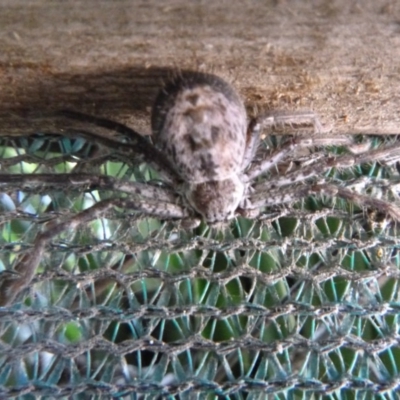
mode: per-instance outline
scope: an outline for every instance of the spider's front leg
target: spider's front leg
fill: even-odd
[[[181,219],[193,217],[189,211],[180,205],[165,202],[159,203],[148,200],[124,199],[122,198],[102,200],[86,210],[82,211],[65,221],[56,223],[51,222],[48,228],[37,236],[31,249],[19,259],[13,271],[3,271],[0,282],[0,306],[5,306],[13,302],[18,295],[29,286],[42,259],[46,249],[50,242],[54,237],[67,230],[75,230],[80,226],[93,220],[100,218],[109,211],[117,207],[131,210],[149,215],[166,219]]]

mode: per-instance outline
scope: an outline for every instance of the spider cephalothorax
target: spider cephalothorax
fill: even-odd
[[[62,116],[102,128],[119,132],[123,138],[117,139],[79,129],[65,129],[62,134],[81,138],[110,150],[126,163],[146,162],[154,168],[163,182],[118,179],[110,176],[86,173],[80,169],[73,173],[0,175],[0,184],[7,188],[52,187],[78,189],[87,192],[95,190],[112,191],[113,197],[99,200],[94,205],[59,222],[54,220],[36,237],[31,250],[26,251],[16,262],[11,274],[2,279],[0,286],[0,305],[10,303],[20,291],[29,284],[49,242],[63,231],[77,229],[80,225],[101,217],[117,207],[168,220],[186,220],[188,226],[203,220],[209,224],[230,220],[237,214],[254,216],[267,207],[289,204],[315,194],[342,198],[364,209],[374,209],[394,220],[400,221],[400,210],[397,204],[397,193],[393,193],[391,202],[368,195],[370,182],[355,179],[346,184],[330,177],[327,172],[377,161],[392,165],[400,160],[400,146],[397,141],[374,149],[364,146],[364,150],[357,148],[351,137],[323,133],[321,125],[313,112],[271,112],[248,120],[242,100],[230,85],[214,75],[199,73],[185,73],[174,77],[159,93],[152,111],[153,144],[134,130],[114,121],[93,117],[72,111],[61,112]],[[260,146],[260,131],[267,126],[301,124],[306,123],[314,127],[305,134],[284,136],[274,144]],[[344,148],[340,153],[330,152],[324,148],[332,145]],[[363,190],[352,190],[355,186]]]

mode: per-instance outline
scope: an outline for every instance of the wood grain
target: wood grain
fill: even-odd
[[[216,73],[233,84],[243,97],[250,114],[267,109],[301,110],[312,109],[321,115],[322,121],[339,133],[400,134],[400,2],[393,0],[365,0],[361,1],[331,0],[300,1],[296,0],[198,1],[174,0],[162,1],[88,1],[2,0],[0,22],[0,134],[26,134],[40,130],[61,129],[63,122],[52,119],[51,112],[60,109],[70,109],[112,118],[149,134],[150,108],[157,91],[163,81],[180,69],[199,70]]]

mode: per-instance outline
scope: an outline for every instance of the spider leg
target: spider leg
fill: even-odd
[[[329,131],[329,129],[324,128],[321,123],[318,116],[315,112],[309,110],[293,112],[293,111],[290,112],[278,110],[270,110],[264,114],[257,117],[257,122],[263,127],[271,127],[281,125],[288,125],[292,127],[295,125],[312,125],[314,128],[314,133],[321,133]]]
[[[110,143],[113,147],[118,146],[118,150],[124,153],[129,152],[134,153],[143,157],[143,160],[149,163],[157,169],[163,176],[167,176],[170,180],[175,181],[180,180],[179,176],[174,167],[168,159],[163,153],[150,143],[148,139],[134,130],[120,123],[106,119],[92,116],[73,111],[63,110],[58,113],[59,115],[82,122],[86,122],[105,129],[112,130],[123,135],[128,138],[128,142],[123,142],[118,140],[107,138],[103,135],[95,135],[88,132],[83,132],[81,136],[92,136],[91,139],[96,136],[96,140],[100,136],[102,141],[107,141],[106,145],[110,148]],[[78,136],[80,131],[81,130],[73,130]],[[69,132],[67,130],[64,134]]]
[[[13,271],[2,272],[0,283],[0,306],[4,306],[11,303],[17,296],[22,291],[28,287],[34,276],[36,270],[42,259],[47,246],[54,237],[66,230],[77,230],[78,227],[93,220],[97,219],[115,207],[129,209],[146,214],[167,219],[177,219],[193,217],[184,207],[171,203],[162,203],[146,200],[114,198],[101,201],[89,208],[76,214],[67,220],[60,223],[50,222],[48,229],[37,235],[32,248],[28,253],[24,254],[17,263]]]
[[[333,145],[348,145],[352,143],[350,137],[336,135],[331,137],[327,136],[323,137],[313,136],[307,138],[303,137],[296,137],[291,139],[280,148],[276,150],[263,159],[252,163],[248,170],[246,171],[244,179],[248,182],[260,175],[266,172],[277,164],[288,155],[299,149],[307,148],[316,146]]]
[[[138,160],[142,162],[146,161],[156,170],[163,179],[168,182],[177,183],[182,180],[171,164],[164,156],[159,157],[160,153],[155,147],[151,147],[155,150],[154,157],[150,160],[145,154],[141,154],[139,148],[129,143],[125,143],[109,137],[93,132],[88,131],[80,128],[78,129],[69,128],[63,130],[62,134],[51,132],[41,132],[47,136],[51,136],[53,135],[71,138],[82,138],[92,143],[100,144],[109,149],[115,150],[114,156],[116,156],[128,164],[132,164],[132,160]],[[149,143],[150,146],[153,146]]]
[[[138,196],[152,200],[175,203],[178,197],[174,191],[167,187],[161,186],[153,182],[137,182],[122,180],[109,176],[96,176],[89,174],[82,173],[68,174],[60,173],[62,174],[34,174],[30,175],[18,174],[0,174],[0,187],[13,188],[21,190],[37,192],[46,189],[67,191],[73,190],[89,192],[95,190],[104,190],[117,191],[129,194],[136,197]]]
[[[249,164],[250,164],[254,157],[260,141],[261,125],[257,119],[252,119],[248,125],[246,141],[246,146],[244,156],[242,163],[242,170],[245,170]]]
[[[331,156],[324,159],[319,159],[313,163],[303,168],[299,168],[281,177],[276,178],[272,181],[263,182],[259,184],[254,185],[254,189],[256,192],[261,191],[266,191],[270,189],[287,185],[292,185],[321,174],[332,168],[350,168],[356,165],[373,162],[380,161],[390,164],[400,161],[400,145],[398,144],[387,147],[359,154],[347,154],[342,156],[334,157]]]
[[[267,194],[262,195],[258,193],[253,197],[250,198],[250,202],[246,204],[245,209],[251,210],[263,207],[277,205],[294,202],[306,197],[317,194],[324,194],[330,197],[339,197],[349,201],[357,205],[361,208],[367,207],[375,209],[387,215],[396,221],[400,221],[400,208],[391,202],[379,199],[366,195],[360,194],[348,188],[326,183],[320,184],[299,184],[295,186],[280,187],[271,189]]]
[[[315,193],[319,193],[328,195],[331,197],[336,196],[344,199],[356,204],[361,208],[367,207],[376,210],[378,210],[384,214],[388,215],[391,218],[396,221],[400,221],[400,208],[391,202],[379,199],[366,195],[360,194],[350,189],[330,184],[316,184],[312,189]]]

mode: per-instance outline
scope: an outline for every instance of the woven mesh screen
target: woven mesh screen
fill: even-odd
[[[0,310],[0,397],[42,398],[211,399],[223,399],[396,398],[399,382],[399,281],[398,226],[375,210],[361,209],[344,200],[321,197],[308,198],[291,205],[267,209],[255,220],[240,217],[221,229],[211,229],[204,224],[193,230],[183,230],[177,222],[165,221],[128,209],[116,208],[75,228],[61,231],[47,242],[39,266],[21,288],[13,284],[12,301],[4,301],[10,282],[17,282],[25,272],[13,270],[24,255],[35,250],[38,234],[100,201],[115,196],[114,190],[96,189],[85,183],[54,178],[54,174],[112,176],[121,179],[142,181],[157,178],[154,172],[139,162],[122,160],[112,150],[86,139],[43,134],[26,137],[1,137],[1,185],[0,292],[4,302]],[[330,169],[327,173],[339,183],[363,180],[362,190],[369,195],[392,200],[399,177],[395,166],[373,163],[338,172]],[[388,138],[369,138],[375,148]],[[7,174],[20,174],[21,179],[6,180]]]

